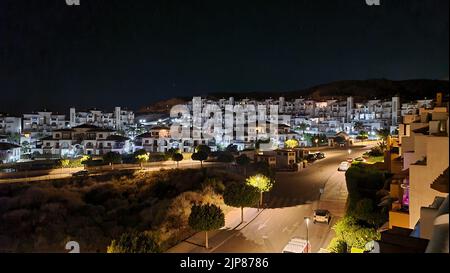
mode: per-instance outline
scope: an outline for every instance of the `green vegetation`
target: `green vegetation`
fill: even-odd
[[[384,156],[370,156],[366,159],[366,163],[371,164],[377,163],[384,162]]]
[[[354,124],[354,130],[359,132],[361,135],[362,130],[363,132],[365,128],[364,129],[364,125],[363,122],[359,121],[356,121]]]
[[[360,140],[364,140],[368,139],[368,133],[364,131],[361,130],[357,136],[356,139]]]
[[[299,142],[295,139],[290,139],[285,141],[285,146],[290,149],[293,149],[299,147]]]
[[[273,186],[273,183],[270,178],[267,177],[261,174],[257,174],[246,179],[247,184],[254,187],[258,190],[260,194],[259,207],[261,207],[263,203],[263,193],[266,192],[270,191]]]
[[[139,232],[135,231],[133,232],[128,232],[124,233],[120,236],[118,240],[113,240],[110,246],[108,246],[107,251],[109,253],[157,253],[162,252],[158,244],[158,239],[153,236],[151,232]]]
[[[335,252],[344,250],[344,243],[347,248],[345,252],[350,252],[352,247],[364,249],[366,244],[371,241],[380,239],[380,234],[378,233],[376,228],[368,226],[364,226],[364,224],[359,222],[358,219],[351,216],[346,216],[339,221],[332,227],[336,234],[335,240],[330,244],[328,248],[331,252]]]
[[[215,192],[219,194],[223,194],[225,190],[225,186],[223,182],[220,178],[208,177],[202,182],[201,187],[204,190],[209,188],[213,190]]]
[[[119,164],[122,162],[122,158],[120,154],[116,152],[107,152],[103,157],[103,162],[112,166],[111,167],[113,170],[113,164]]]
[[[150,155],[144,150],[139,150],[135,152],[134,155],[136,162],[138,162],[140,164],[141,168],[143,168],[143,164],[149,161],[150,157]]]
[[[180,153],[174,153],[172,156],[172,160],[174,160],[177,164],[177,169],[179,166],[179,162],[183,160],[184,159],[182,154]]]
[[[227,205],[235,207],[241,207],[241,222],[245,221],[244,220],[243,215],[243,208],[253,206],[258,203],[260,197],[260,193],[259,189],[249,185],[241,183],[235,183],[228,186],[225,191],[224,196],[224,201]]]
[[[206,154],[207,155],[209,155],[211,152],[211,148],[209,146],[205,145],[201,144],[203,145],[199,145],[195,148],[195,152],[197,153],[202,152]]]
[[[213,204],[207,204],[205,205],[193,205],[191,209],[191,213],[189,217],[188,222],[190,227],[197,231],[205,231],[205,248],[208,248],[208,231],[219,229],[225,225],[225,217],[223,212],[220,207]]]
[[[345,241],[339,238],[335,237],[336,238],[333,238],[327,248],[331,253],[347,253],[347,245]]]
[[[73,168],[82,167],[84,166],[81,160],[82,159],[59,159],[56,164],[58,168]]]
[[[356,208],[356,205],[359,200],[366,198],[376,201],[377,197],[376,193],[380,190],[384,188],[385,184],[386,177],[384,173],[376,169],[370,167],[370,165],[364,164],[359,164],[357,165],[352,165],[345,174],[346,179],[347,189],[349,193],[348,198],[348,211],[351,212]]]
[[[388,209],[386,206],[382,207],[377,206],[381,201],[382,195],[378,194],[385,190],[388,186],[386,182],[387,175],[383,172],[374,168],[369,164],[360,164],[352,165],[345,174],[348,193],[348,200],[346,216],[336,223],[333,228],[336,233],[335,241],[334,239],[327,248],[332,252],[350,252],[352,247],[356,248],[363,249],[368,242],[380,239],[380,235],[377,230],[388,220]],[[347,250],[343,250],[345,244]]]
[[[207,159],[208,158],[208,154],[206,152],[202,151],[198,151],[198,152],[193,153],[191,157],[193,159],[191,160],[200,161],[201,165],[202,168],[203,166],[203,161]]]
[[[218,162],[228,163],[232,163],[236,160],[231,152],[218,152],[217,159]]]
[[[247,171],[247,167],[250,163],[250,159],[247,155],[243,154],[236,158],[236,162],[239,166],[243,167],[244,172],[244,176],[246,176]]]

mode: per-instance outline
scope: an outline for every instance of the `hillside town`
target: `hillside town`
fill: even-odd
[[[247,164],[251,162],[256,166],[266,166],[284,183],[311,176],[319,166],[331,174],[324,187],[320,189],[319,201],[344,222],[351,218],[341,210],[345,205],[348,214],[352,207],[352,202],[357,202],[355,214],[363,202],[371,199],[359,197],[350,186],[352,174],[341,176],[340,171],[361,172],[360,178],[379,184],[375,199],[379,207],[388,209],[373,213],[371,223],[378,228],[369,245],[351,246],[351,252],[366,251],[378,253],[409,252],[413,253],[434,252],[448,252],[448,231],[439,224],[448,209],[448,185],[449,103],[439,91],[434,98],[403,102],[397,97],[387,100],[368,100],[364,102],[355,102],[352,97],[342,100],[317,101],[301,99],[286,101],[283,97],[261,101],[247,99],[236,101],[232,99],[211,100],[194,97],[190,102],[173,108],[171,112],[164,115],[140,114],[117,106],[112,113],[99,110],[78,111],[74,108],[69,109],[69,116],[49,111],[23,114],[20,118],[4,114],[0,115],[0,182],[46,180],[73,176],[106,175],[114,169],[113,163],[117,164],[117,170],[135,168],[133,164],[141,164],[137,168],[149,170],[161,167],[173,168],[170,162],[176,161],[176,169],[183,158],[186,163],[199,161],[203,169],[203,161],[222,164]],[[350,248],[347,241],[338,235],[328,246],[319,244],[315,237],[313,250],[317,252],[348,252]],[[280,195],[271,194],[267,206],[277,207],[286,202],[293,208],[298,208],[298,199],[286,199],[294,190],[290,189]],[[190,248],[181,242],[167,251],[172,252],[190,252]],[[204,126],[211,118],[210,113],[226,118],[216,119],[213,127]],[[69,173],[43,170],[43,168],[68,168]],[[215,127],[229,124],[231,118],[232,127],[217,131]],[[88,159],[89,165],[80,171],[80,163]],[[335,171],[335,161],[347,157]],[[256,119],[249,109],[260,109]],[[331,189],[336,184],[340,184],[341,190]],[[342,191],[342,183],[347,183],[347,190]],[[324,192],[334,197],[321,197]],[[146,163],[150,158],[158,164]],[[231,243],[234,248],[238,248],[239,243]],[[310,193],[311,198],[315,198],[316,193]],[[323,159],[330,156],[338,159]],[[312,178],[318,181],[324,178]]]
[[[192,152],[198,144],[207,144],[213,150],[220,150],[234,144],[238,150],[253,149],[256,143],[268,137],[255,134],[261,126],[260,122],[253,124],[244,119],[244,133],[238,138],[225,139],[215,134],[213,139],[206,140],[201,136],[195,136],[192,131],[186,136],[176,139],[170,136],[170,127],[177,118],[166,115],[154,119],[148,114],[137,115],[132,111],[116,106],[113,112],[106,112],[96,109],[78,111],[74,108],[69,108],[69,115],[57,113],[46,110],[30,113],[25,113],[21,116],[11,116],[6,113],[0,114],[0,126],[1,142],[9,144],[3,144],[1,162],[8,163],[22,160],[52,158],[71,158],[87,155],[101,155],[111,151],[121,154],[132,153],[142,148],[149,152],[166,152],[172,148],[178,149],[183,152]],[[427,98],[410,102],[401,102],[399,97],[394,97],[390,100],[369,100],[356,103],[352,97],[342,100],[317,101],[305,99],[296,99],[288,102],[282,97],[276,100],[268,99],[261,101],[246,99],[235,101],[232,96],[228,99],[210,100],[195,97],[186,105],[192,115],[194,102],[198,102],[202,105],[217,105],[224,114],[226,106],[238,107],[252,105],[256,108],[262,106],[270,107],[274,105],[278,107],[278,125],[277,139],[274,140],[276,148],[283,148],[287,139],[296,139],[301,146],[328,145],[340,144],[333,141],[338,134],[343,134],[346,140],[375,139],[377,130],[386,129],[392,134],[396,134],[400,124],[411,121],[411,117],[433,108],[439,101]],[[267,123],[273,122],[268,114]],[[239,121],[235,117],[235,125]]]

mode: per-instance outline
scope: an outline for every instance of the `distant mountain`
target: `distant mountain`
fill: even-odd
[[[353,96],[356,102],[369,99],[387,99],[397,95],[404,101],[427,98],[434,98],[437,92],[444,92],[444,98],[448,101],[449,87],[449,81],[445,80],[429,80],[419,79],[415,80],[395,81],[380,79],[373,80],[358,80],[339,81],[321,85],[301,90],[282,92],[257,92],[235,93],[231,92],[227,93],[212,93],[207,95],[207,98],[214,99],[233,97],[237,100],[246,98],[263,99],[271,97],[275,99],[282,96],[289,100],[299,98],[308,98],[316,100],[339,99],[343,99],[349,96]],[[192,98],[178,98],[158,102],[140,110],[147,112],[154,112],[169,111],[171,106],[189,101]]]

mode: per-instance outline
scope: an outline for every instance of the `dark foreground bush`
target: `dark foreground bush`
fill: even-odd
[[[159,246],[158,239],[149,232],[139,232],[135,231],[131,232],[123,233],[118,240],[113,240],[107,250],[108,253],[158,253],[162,251]]]

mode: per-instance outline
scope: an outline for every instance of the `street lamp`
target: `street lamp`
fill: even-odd
[[[310,244],[309,243],[309,225],[310,217],[304,217],[304,218],[306,222],[307,238],[307,252],[308,254],[310,250],[309,249]]]
[[[316,137],[315,142],[317,147],[318,147],[318,143],[319,139],[317,138]]]
[[[348,154],[350,155],[352,151],[350,150],[352,149],[348,149]]]

